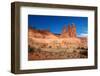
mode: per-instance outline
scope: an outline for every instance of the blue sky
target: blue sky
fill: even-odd
[[[44,30],[49,28],[52,33],[60,34],[64,25],[68,26],[68,24],[70,24],[74,23],[76,25],[77,35],[81,37],[82,36],[87,36],[88,34],[88,17],[81,17],[67,16],[52,16],[38,15],[28,15],[28,26],[31,27],[38,29]]]

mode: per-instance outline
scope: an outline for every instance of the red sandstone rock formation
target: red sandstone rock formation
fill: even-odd
[[[65,26],[64,26],[60,37],[62,38],[75,37],[76,37],[76,27],[74,23],[73,22],[71,26],[69,23],[68,28],[68,30],[65,24]]]
[[[68,38],[70,36],[68,34],[66,24],[63,28],[62,32],[60,36],[60,38]]]
[[[68,33],[69,37],[71,37],[71,33],[72,29],[71,30],[71,25],[69,23],[68,28]]]
[[[51,39],[57,39],[57,37],[53,34],[47,30],[38,30],[30,28],[28,30],[28,37],[31,38],[29,37],[34,38],[38,38],[49,39],[53,38]]]
[[[76,37],[76,27],[74,23],[72,25],[72,37]]]
[[[76,37],[76,27],[74,23],[71,25],[69,23],[68,28],[68,33],[69,37]]]

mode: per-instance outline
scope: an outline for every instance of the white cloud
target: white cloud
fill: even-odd
[[[88,34],[86,33],[82,33],[77,36],[79,37],[88,37]]]

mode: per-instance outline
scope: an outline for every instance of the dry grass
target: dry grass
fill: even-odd
[[[49,50],[45,49],[47,50],[43,49],[45,50],[41,49],[31,49],[31,50],[28,54],[28,60],[43,60],[56,59],[72,59],[83,58],[87,58],[87,50],[85,49],[72,49],[74,50],[70,49],[66,49],[62,48],[63,49],[51,49],[53,50],[47,49]]]

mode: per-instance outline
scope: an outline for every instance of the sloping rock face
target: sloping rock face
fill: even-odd
[[[57,37],[53,34],[50,32],[46,30],[38,30],[30,28],[28,30],[28,45],[32,47],[36,47],[39,48],[43,46],[46,47],[43,45],[47,45],[47,43],[49,43],[53,40],[51,39],[55,40],[59,38]]]
[[[28,30],[28,37],[31,38],[29,37],[36,38],[42,38],[49,39],[54,38],[52,39],[57,39],[57,37],[53,34],[47,30],[38,30],[30,28]]]

